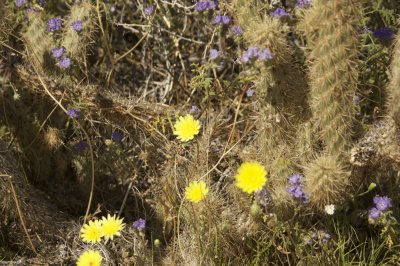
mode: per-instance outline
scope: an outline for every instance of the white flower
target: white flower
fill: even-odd
[[[331,204],[330,205],[326,205],[325,208],[325,212],[329,215],[333,215],[335,210],[335,205]]]

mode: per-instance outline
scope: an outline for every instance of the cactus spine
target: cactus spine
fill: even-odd
[[[396,43],[394,49],[393,58],[391,68],[391,80],[388,86],[388,93],[389,97],[388,108],[388,112],[395,122],[398,128],[400,128],[400,35],[398,35],[396,39]]]
[[[46,24],[43,18],[42,12],[36,13],[38,12],[29,12],[28,14],[29,24],[25,31],[23,35],[27,47],[31,52],[31,60],[37,67],[41,67],[45,60],[45,54],[49,52],[52,47],[53,40],[49,33],[46,30]]]
[[[302,27],[306,34],[307,40],[312,49],[309,58],[312,62],[309,75],[310,81],[310,104],[316,124],[320,131],[320,136],[325,145],[327,153],[332,155],[343,156],[348,149],[351,136],[351,129],[354,112],[353,99],[357,85],[357,61],[358,47],[359,43],[357,39],[356,28],[356,20],[357,16],[356,12],[355,1],[341,0],[334,0],[330,1],[320,0],[315,0],[313,4],[312,8],[306,12]]]
[[[304,189],[310,198],[310,205],[321,208],[327,204],[336,203],[341,200],[349,181],[349,173],[346,169],[345,163],[351,139],[352,122],[355,111],[353,100],[357,85],[357,64],[358,44],[356,29],[356,1],[340,0],[327,1],[323,0],[315,0],[312,7],[307,11],[300,27],[306,33],[307,41],[311,49],[309,57],[312,63],[309,70],[310,88],[309,100],[312,113],[315,130],[324,144],[324,152],[304,167],[306,176]]]
[[[65,47],[67,51],[71,54],[71,57],[77,60],[82,60],[86,57],[87,47],[92,41],[92,37],[94,22],[94,11],[95,9],[91,2],[87,0],[83,0],[80,4],[76,4],[71,7],[69,19],[66,22],[66,26],[61,43],[61,46]],[[78,32],[70,25],[76,21],[81,21],[83,25],[82,31]]]

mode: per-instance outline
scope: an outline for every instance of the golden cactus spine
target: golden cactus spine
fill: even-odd
[[[24,39],[27,47],[30,52],[30,59],[37,67],[41,67],[44,62],[46,57],[45,54],[51,50],[52,46],[53,40],[47,29],[46,23],[41,12],[29,12],[27,16],[29,21],[29,24],[23,34]]]
[[[396,39],[396,43],[394,47],[393,58],[391,65],[391,80],[388,86],[388,94],[389,98],[388,105],[388,110],[389,114],[395,122],[398,128],[400,128],[400,35],[398,35]]]
[[[312,49],[310,53],[311,66],[309,75],[310,83],[310,105],[316,125],[319,130],[321,139],[325,145],[325,150],[332,155],[343,156],[348,149],[350,143],[352,122],[355,110],[353,103],[353,99],[357,85],[357,61],[359,41],[357,39],[356,28],[357,26],[356,1],[340,0],[324,1],[326,0],[315,0],[311,9],[306,12],[303,23],[303,28],[306,33],[307,40]]]
[[[66,26],[63,33],[61,42],[61,46],[65,47],[67,51],[71,56],[73,58],[79,61],[83,61],[86,56],[87,48],[93,41],[92,36],[94,29],[94,25],[95,15],[94,17],[95,8],[90,0],[85,0],[80,3],[73,5],[71,8],[69,17],[65,24]],[[83,30],[77,30],[72,27],[73,23],[78,21],[82,22]]]

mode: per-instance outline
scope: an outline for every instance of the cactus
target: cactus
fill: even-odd
[[[48,54],[52,46],[53,41],[50,35],[46,30],[46,24],[43,18],[43,14],[40,12],[29,12],[28,14],[29,24],[26,29],[23,35],[27,49],[31,52],[30,56],[30,60],[37,66],[35,67],[41,67],[46,60],[46,53]]]
[[[305,167],[304,173],[306,177],[304,187],[305,192],[309,195],[310,204],[321,209],[326,205],[339,202],[343,198],[345,190],[348,185],[350,172],[345,170],[345,166],[342,165],[336,156],[322,155]]]
[[[398,35],[396,39],[396,43],[394,47],[393,60],[391,66],[391,80],[387,88],[389,96],[388,107],[388,111],[390,115],[395,122],[397,127],[400,128],[400,35]]]
[[[312,62],[309,75],[310,81],[310,104],[316,124],[320,131],[320,136],[325,145],[327,153],[334,155],[343,156],[348,149],[350,143],[352,122],[355,111],[352,101],[357,87],[357,62],[358,44],[356,30],[356,3],[351,4],[347,1],[343,0],[328,1],[318,0],[313,2],[312,8],[306,12],[303,23],[300,28],[304,30],[306,34],[307,40],[312,49],[310,55]]]
[[[61,44],[74,59],[82,61],[85,58],[88,45],[92,42],[92,37],[94,22],[94,7],[91,3],[91,1],[85,0],[80,3],[81,4],[76,4],[71,7],[70,14],[68,19],[65,23],[66,26],[63,33]],[[72,27],[73,23],[78,21],[82,22],[83,30],[78,31]]]

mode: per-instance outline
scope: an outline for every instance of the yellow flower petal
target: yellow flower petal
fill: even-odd
[[[188,200],[192,202],[197,203],[205,198],[205,197],[208,193],[209,190],[208,189],[205,182],[203,181],[193,181],[195,182],[191,182],[187,188],[186,186],[185,192],[185,196]]]
[[[120,236],[120,231],[124,228],[125,224],[122,223],[123,219],[118,219],[117,220],[116,215],[111,216],[109,213],[107,217],[108,218],[104,217],[102,219],[102,234],[106,239],[110,239],[113,240],[113,237],[116,236]]]
[[[99,251],[93,250],[88,250],[81,254],[77,262],[77,266],[101,266],[102,258],[102,257]]]
[[[84,225],[80,230],[82,239],[85,243],[86,242],[96,243],[100,241],[102,236],[102,226],[101,221],[95,220],[97,221],[89,221],[89,223]]]
[[[174,126],[174,130],[173,134],[177,136],[177,138],[183,142],[186,142],[194,138],[194,136],[198,134],[201,126],[199,120],[194,119],[193,115],[188,114],[184,117],[180,116],[177,122],[176,122]]]
[[[257,162],[245,162],[240,166],[236,175],[236,186],[245,192],[249,194],[259,190],[264,186],[267,181],[266,174],[267,176],[267,172],[263,166]]]

